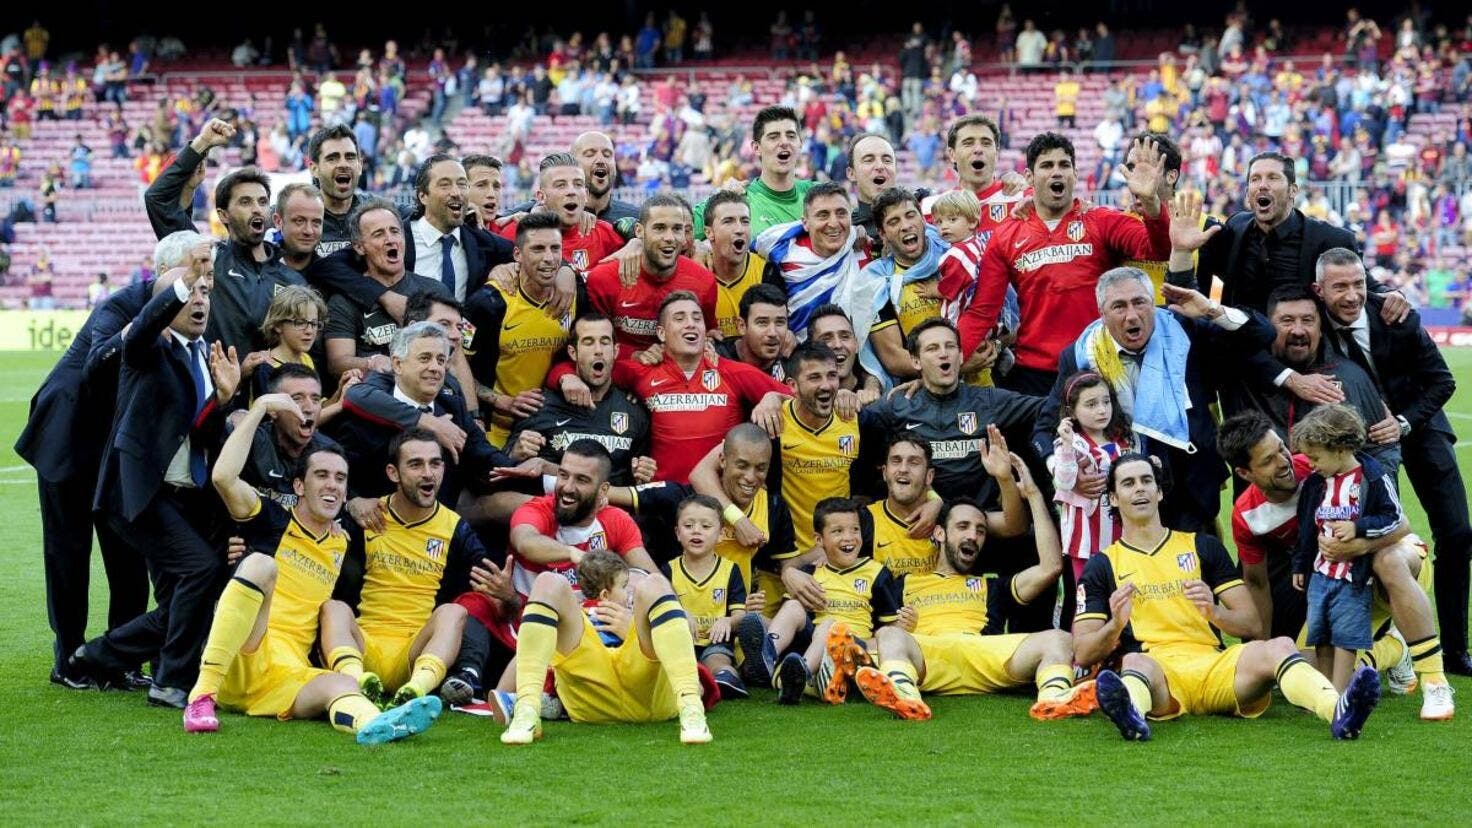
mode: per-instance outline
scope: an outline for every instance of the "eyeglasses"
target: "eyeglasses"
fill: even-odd
[[[299,329],[304,329],[321,330],[324,326],[323,322],[316,320],[294,319],[288,319],[283,322]]]

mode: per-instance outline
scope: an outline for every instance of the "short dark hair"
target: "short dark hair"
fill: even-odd
[[[414,323],[428,320],[432,312],[433,306],[440,305],[452,308],[463,317],[464,313],[464,305],[453,297],[445,294],[427,290],[422,290],[412,294],[407,301],[402,323],[406,327]]]
[[[1072,163],[1076,161],[1075,149],[1071,140],[1064,135],[1054,132],[1042,132],[1033,137],[1029,142],[1025,150],[1026,165],[1027,169],[1034,170],[1037,160],[1043,153],[1056,149],[1062,149]]]
[[[899,186],[893,186],[887,188],[878,194],[871,206],[871,211],[876,223],[882,228],[887,213],[891,208],[908,203],[919,209],[919,200],[913,191]]]
[[[439,446],[437,437],[425,428],[415,427],[401,431],[393,436],[388,445],[388,457],[391,464],[397,466],[400,460],[402,446],[411,442],[427,442]],[[440,452],[443,458],[443,451],[441,447]]]
[[[348,217],[348,224],[350,240],[356,242],[362,239],[360,228],[362,217],[368,213],[377,210],[385,210],[399,220],[402,230],[402,220],[394,204],[386,199],[379,197],[364,198],[353,210]]]
[[[852,320],[847,313],[841,306],[831,303],[825,303],[817,307],[808,317],[808,327],[810,330],[817,321],[821,319],[833,316],[841,317],[848,322],[852,330]]]
[[[469,154],[461,158],[461,165],[468,171],[474,168],[485,167],[498,170],[503,169],[503,164],[502,160],[493,155],[485,154]]]
[[[708,228],[713,225],[713,218],[717,207],[730,204],[737,204],[749,207],[745,194],[736,192],[731,190],[721,189],[712,194],[705,203],[704,211],[705,223]]]
[[[905,341],[906,349],[911,356],[919,358],[920,336],[930,330],[937,328],[944,328],[950,331],[959,343],[959,333],[956,324],[944,317],[933,317],[923,321],[910,331]]]
[[[1168,489],[1168,476],[1161,461],[1156,457],[1140,452],[1128,452],[1115,459],[1109,469],[1107,484],[1107,492],[1111,494],[1115,493],[1117,489],[1118,470],[1128,463],[1135,462],[1145,462],[1151,466],[1157,482],[1157,487],[1163,495]]]
[[[658,207],[676,207],[689,212],[689,206],[684,200],[669,192],[658,192],[646,199],[640,207],[638,223],[642,225],[648,222],[652,209]]]
[[[1268,317],[1271,317],[1277,305],[1284,302],[1307,301],[1312,302],[1322,319],[1323,314],[1319,306],[1319,300],[1306,285],[1295,283],[1282,284],[1270,292],[1265,305],[1265,311]]]
[[[825,181],[813,185],[805,194],[803,200],[804,212],[816,200],[821,197],[842,196],[846,202],[849,201],[849,194],[847,189],[839,183],[831,181]]]
[[[832,349],[822,343],[809,339],[796,346],[791,355],[787,358],[785,367],[787,376],[795,378],[799,372],[801,365],[807,362],[836,362],[837,358]]]
[[[662,323],[664,311],[673,304],[684,301],[695,302],[698,306],[701,302],[694,292],[687,290],[676,290],[667,295],[661,302],[657,311],[656,319],[658,323]]]
[[[569,327],[569,337],[568,344],[575,345],[579,337],[578,330],[579,324],[585,323],[607,323],[614,328],[614,334],[617,332],[612,319],[605,315],[597,311],[591,310],[580,315],[573,320]]]
[[[267,376],[266,388],[268,393],[275,393],[282,383],[290,379],[312,379],[320,383],[320,377],[314,369],[299,363],[284,363],[270,370]]]
[[[344,139],[351,140],[355,151],[359,151],[359,146],[356,134],[351,128],[344,124],[336,124],[336,125],[320,128],[310,137],[307,149],[307,157],[314,163],[319,162],[323,144],[329,141]]]
[[[1154,141],[1165,162],[1164,172],[1179,172],[1182,167],[1183,159],[1179,145],[1167,134],[1160,132],[1145,131],[1137,134],[1133,140],[1149,142]]]
[[[611,474],[613,466],[612,458],[607,448],[601,443],[595,440],[587,438],[581,438],[573,441],[564,451],[564,456],[572,455],[595,460],[598,465],[600,474],[605,482]]]
[[[709,509],[719,517],[722,515],[722,510],[717,500],[709,495],[694,494],[687,497],[680,501],[676,507],[674,514],[676,521],[684,510],[691,507],[700,507]]]
[[[1000,141],[1000,134],[998,126],[994,120],[986,116],[977,114],[971,114],[956,119],[949,125],[946,136],[946,147],[954,150],[961,130],[971,126],[983,126],[989,129],[993,135],[994,143]]]
[[[887,441],[884,457],[886,463],[889,451],[899,444],[904,443],[911,444],[919,448],[925,458],[928,467],[933,463],[933,450],[929,441],[922,438],[912,432],[904,431],[892,433]]]
[[[557,214],[549,212],[531,213],[518,221],[515,239],[515,245],[519,248],[524,244],[526,235],[531,231],[540,230],[554,230],[561,234],[562,226],[561,221]]]
[[[1294,159],[1276,151],[1264,151],[1253,156],[1249,161],[1247,168],[1247,175],[1250,179],[1252,167],[1260,161],[1276,161],[1280,163],[1283,169],[1283,173],[1290,186],[1296,185],[1296,171]]]
[[[786,310],[787,304],[786,297],[781,289],[772,284],[760,283],[748,289],[743,295],[739,303],[739,317],[744,320],[749,318],[751,307],[757,304],[762,304],[780,307]]]
[[[437,164],[448,161],[459,163],[459,159],[449,153],[439,152],[431,155],[420,165],[416,172],[414,191],[417,202],[417,196],[428,193],[432,168]]]
[[[233,195],[233,190],[239,186],[249,184],[258,184],[264,188],[269,199],[271,191],[270,180],[260,168],[253,166],[249,166],[233,171],[218,180],[215,190],[215,204],[218,209],[227,210]]]
[[[802,130],[802,121],[794,109],[785,106],[773,105],[761,109],[754,118],[752,130],[752,138],[753,142],[759,142],[766,126],[770,123],[783,120],[792,120],[798,128],[799,134]]]
[[[1247,409],[1224,420],[1218,428],[1216,443],[1218,454],[1233,468],[1250,468],[1252,450],[1274,427],[1270,419],[1258,409]]]
[[[952,512],[958,508],[967,507],[974,508],[985,516],[986,512],[982,505],[972,498],[964,497],[951,500],[945,500],[937,517],[936,525],[944,531]],[[986,520],[982,520],[978,524],[984,535],[987,530]]]
[[[345,465],[350,465],[344,450],[335,444],[317,441],[309,444],[297,459],[293,466],[292,475],[292,480],[305,480],[310,469],[313,458],[319,454],[326,453],[343,459]]]
[[[856,500],[849,498],[830,497],[819,501],[814,510],[813,519],[814,531],[820,535],[823,531],[829,516],[835,514],[853,514],[858,517],[863,508]]]

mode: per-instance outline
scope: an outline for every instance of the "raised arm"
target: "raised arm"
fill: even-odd
[[[247,520],[256,512],[260,498],[255,489],[241,479],[241,473],[249,457],[253,441],[259,425],[268,414],[292,414],[298,418],[303,417],[300,408],[287,394],[265,394],[256,399],[225,442],[217,458],[211,474],[212,483],[233,519],[237,521]]]

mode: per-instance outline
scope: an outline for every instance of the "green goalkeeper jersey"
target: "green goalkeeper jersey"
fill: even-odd
[[[746,185],[745,192],[751,215],[751,236],[753,240],[762,232],[775,225],[800,220],[802,216],[803,198],[814,182],[806,180],[797,180],[793,189],[783,192],[773,191],[758,178]],[[703,240],[707,238],[704,219],[706,202],[702,201],[695,209],[695,238]]]

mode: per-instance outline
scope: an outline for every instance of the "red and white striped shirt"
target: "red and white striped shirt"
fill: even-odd
[[[942,258],[938,270],[939,278],[937,289],[943,298],[942,315],[953,323],[958,322],[960,315],[972,302],[986,241],[978,233],[973,235],[951,246]]]
[[[1121,446],[1114,442],[1096,443],[1085,434],[1076,432],[1071,446],[1058,445],[1054,455],[1056,462],[1054,469],[1055,501],[1060,504],[1060,532],[1065,556],[1085,561],[1119,539],[1121,528],[1111,517],[1107,492],[1096,498],[1086,498],[1072,491],[1080,472],[1107,472],[1116,458],[1135,449],[1131,446]]]
[[[1334,521],[1354,521],[1361,517],[1361,493],[1365,480],[1362,466],[1357,466],[1351,471],[1325,478],[1325,495],[1314,511],[1317,532],[1322,535],[1329,535],[1326,523]],[[1352,561],[1330,561],[1317,552],[1314,563],[1314,571],[1329,578],[1351,580]]]

